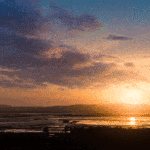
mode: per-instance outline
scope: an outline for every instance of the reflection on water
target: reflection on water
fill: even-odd
[[[81,120],[76,124],[80,124],[95,125],[105,126],[114,127],[130,128],[150,128],[150,117],[121,117],[117,116],[119,117],[99,117],[99,120],[98,118],[96,119],[89,119]]]
[[[130,125],[132,126],[136,125],[136,121],[135,123],[136,120],[135,117],[130,117]]]
[[[115,127],[130,128],[150,128],[150,117],[137,117],[131,116],[133,117],[121,116],[109,116],[105,117],[85,116],[63,116],[63,114],[55,115],[47,113],[48,114],[42,114],[38,113],[34,114],[32,113],[28,113],[30,114],[0,114],[0,131],[4,131],[9,132],[7,131],[16,132],[28,132],[32,131],[39,132],[43,131],[43,128],[47,126],[49,127],[54,126],[64,126],[69,123],[64,123],[63,120],[65,119],[69,120],[70,125],[73,122],[77,124],[81,124],[92,125]]]
[[[37,133],[42,133],[43,131],[32,130],[22,129],[7,129],[0,131],[1,132],[8,132],[21,133],[27,133],[31,132],[34,133],[32,132]]]

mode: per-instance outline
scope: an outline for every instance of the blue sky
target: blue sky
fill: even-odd
[[[144,102],[146,104],[150,102],[150,98],[148,95],[150,88],[150,25],[150,1],[144,0],[140,1],[136,0],[117,0],[112,2],[108,0],[104,1],[94,0],[66,0],[62,1],[58,0],[47,0],[43,1],[39,0],[0,0],[1,39],[0,44],[1,64],[0,68],[1,74],[2,104],[21,105],[38,105],[42,106],[53,105],[64,105],[80,103],[125,103],[140,104]],[[134,98],[132,97],[129,101],[129,91],[134,91],[131,93],[142,93]],[[127,97],[122,100],[121,97]],[[110,95],[104,93],[112,93]]]

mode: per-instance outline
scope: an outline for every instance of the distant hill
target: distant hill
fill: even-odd
[[[99,105],[95,104],[91,105],[82,105],[83,104],[79,105],[61,106],[42,107],[12,107],[8,105],[0,105],[0,112],[17,113],[53,113],[69,115],[77,115],[102,116],[119,115],[124,115],[145,114],[150,114],[150,106],[146,105],[126,105],[126,106],[119,104],[120,105],[115,104],[107,105]]]
[[[13,106],[2,104],[0,104],[0,108],[7,107],[11,107]]]
[[[33,112],[40,113],[57,113],[64,114],[68,115],[66,114],[75,115],[98,115],[102,116],[106,115],[110,115],[114,114],[112,110],[111,110],[106,107],[94,105],[76,105],[64,106],[60,106],[44,107],[9,107],[8,104],[5,108],[4,104],[1,108],[0,106],[0,112],[4,112],[17,113],[24,113],[28,112],[35,113]]]

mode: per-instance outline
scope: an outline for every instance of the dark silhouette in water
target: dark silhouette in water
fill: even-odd
[[[69,120],[67,119],[63,119],[63,123],[69,123]]]
[[[43,132],[49,134],[49,131],[47,125],[45,128],[44,126]]]

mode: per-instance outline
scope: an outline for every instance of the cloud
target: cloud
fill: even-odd
[[[133,71],[123,70],[118,70],[117,68],[117,64],[113,63],[95,62],[90,62],[90,60],[85,54],[84,58],[83,55],[79,56],[78,63],[82,64],[86,61],[91,63],[91,65],[84,67],[79,68],[75,68],[72,66],[76,64],[76,60],[72,60],[68,57],[68,54],[66,54],[60,58],[53,60],[53,63],[51,63],[42,67],[38,67],[26,68],[19,70],[10,71],[6,70],[2,70],[1,73],[6,78],[3,78],[1,86],[6,87],[14,87],[29,88],[44,87],[48,85],[49,84],[54,84],[60,86],[71,88],[85,88],[98,83],[98,85],[102,87],[106,87],[110,85],[111,84],[119,84],[125,82],[131,82],[131,80],[140,81],[146,81],[146,79],[142,77]],[[77,55],[79,55],[80,54],[71,53],[72,57],[74,54],[78,59]],[[64,59],[63,58],[65,59],[65,63],[60,62]],[[68,60],[66,59],[69,58]]]
[[[85,32],[90,31],[94,31],[102,27],[102,24],[98,22],[97,18],[95,16],[87,14],[75,15],[68,11],[51,3],[50,4],[51,14],[44,16],[38,10],[31,5],[31,7],[25,7],[14,1],[5,1],[0,7],[2,12],[3,12],[0,18],[2,20],[2,24],[0,25],[0,29],[2,29],[1,37],[2,41],[0,44],[1,54],[1,73],[2,77],[1,86],[4,87],[12,87],[29,88],[44,87],[50,84],[55,84],[61,86],[65,86],[70,88],[79,87],[86,87],[98,82],[104,85],[111,81],[115,78],[119,81],[124,79],[125,75],[124,72],[119,72],[117,69],[117,64],[113,63],[104,62],[104,59],[116,59],[115,56],[99,54],[100,55],[91,56],[88,54],[83,53],[74,47],[69,46],[59,42],[63,36],[58,36],[54,39],[52,34],[57,34],[62,29],[62,25],[67,30],[60,32],[64,34],[69,31],[76,30]],[[120,40],[126,40],[130,38],[124,37],[114,36],[110,35],[107,39]],[[50,22],[49,26],[49,30],[45,29],[43,24],[48,24],[46,23]],[[43,33],[49,37],[47,39],[42,37]],[[83,67],[73,67],[78,64]],[[53,25],[59,25],[55,26],[55,30],[53,30]],[[59,53],[59,57],[55,57],[57,53]],[[129,64],[125,64],[126,66],[130,66]]]
[[[36,33],[39,28],[41,20],[42,17],[38,11],[36,11],[32,4],[28,1],[24,1],[28,4],[28,7],[24,6],[21,4],[19,4],[19,0],[16,2],[15,0],[11,1],[7,0],[6,1],[1,3],[0,8],[1,14],[0,18],[1,22],[0,27],[1,31],[2,31],[0,35],[1,40],[0,45],[1,61],[1,65],[7,67],[13,68],[16,67],[23,68],[27,67],[32,64],[39,64],[39,60],[35,59],[35,55],[40,55],[41,52],[46,51],[51,48],[52,48],[51,41],[45,41],[39,38],[34,39],[30,38],[27,38],[26,35],[32,35]]]
[[[61,67],[62,66],[68,66],[72,67],[74,64],[79,63],[85,62],[88,61],[89,58],[90,60],[89,55],[82,54],[78,52],[66,51],[67,52],[62,52],[62,56],[59,58],[53,58],[49,59],[50,65],[51,66]]]
[[[93,55],[92,58],[98,60],[104,60],[113,59],[111,60],[119,59],[119,57],[118,56],[110,55],[106,54],[108,55],[100,53],[99,54]]]
[[[68,11],[66,10],[51,4],[50,7],[53,11],[52,15],[48,16],[42,16],[40,12],[36,11],[39,9],[34,8],[34,4],[29,1],[26,1],[26,7],[18,3],[21,1],[11,1],[7,0],[0,5],[1,9],[1,14],[2,14],[0,18],[2,22],[0,26],[2,33],[0,37],[2,40],[0,46],[2,57],[2,66],[11,67],[22,67],[20,66],[27,67],[42,66],[45,64],[54,63],[56,60],[56,63],[64,63],[65,60],[57,59],[49,60],[45,58],[45,61],[40,55],[46,51],[53,49],[52,43],[56,43],[57,39],[51,38],[47,40],[43,40],[40,35],[44,32],[43,28],[43,24],[48,21],[53,22],[58,19],[62,21],[67,28],[74,29],[84,30],[84,27],[92,28],[101,25],[97,21],[95,16],[85,14],[78,16],[73,15]],[[51,23],[49,32],[51,33],[53,25]],[[69,52],[62,55],[67,55],[71,55],[71,53]],[[54,48],[58,48],[64,44],[59,44],[61,45]],[[74,50],[72,47],[71,49],[73,52]],[[70,51],[69,47],[66,48]],[[59,32],[59,27],[58,30]],[[56,34],[57,30],[55,33]],[[68,61],[69,57],[67,60]]]
[[[107,71],[109,72],[114,66],[115,68],[115,64],[111,63],[110,64],[100,63],[94,63],[90,66],[89,67],[85,67],[78,69],[74,69],[71,67],[69,67],[73,65],[73,63],[68,62],[63,65],[55,64],[51,64],[51,66],[37,67],[25,69],[11,71],[3,70],[1,72],[5,78],[3,81],[1,86],[5,86],[3,87],[10,86],[14,86],[23,87],[23,83],[25,85],[24,88],[29,87],[34,88],[32,87],[45,86],[49,83],[50,84],[56,84],[62,86],[66,86],[71,88],[76,87],[84,87],[89,86],[92,82],[96,82],[94,80],[94,78],[96,78],[102,74]],[[83,59],[79,59],[78,63],[82,61],[83,61]]]
[[[128,62],[124,64],[126,67],[134,67],[134,64],[132,62]]]
[[[31,4],[30,7],[26,7],[20,6],[19,5],[15,0],[10,1],[8,0],[4,2],[1,2],[0,8],[1,14],[0,18],[1,22],[0,26],[2,26],[8,28],[8,30],[13,30],[17,32],[18,33],[27,34],[31,33],[30,34],[34,33],[34,32],[38,27],[38,26],[40,15],[32,6]],[[27,3],[29,3],[28,0]]]
[[[45,59],[38,58],[34,58],[31,54],[31,58],[27,55],[19,56],[14,55],[14,57],[10,56],[7,57],[1,60],[4,67],[14,68],[14,70],[10,72],[10,69],[1,69],[1,74],[3,77],[1,86],[6,87],[18,87],[16,86],[23,88],[33,88],[41,86],[46,86],[45,82],[46,83],[56,84],[66,86],[65,84],[68,84],[69,78],[65,79],[64,80],[65,76],[70,76],[70,78],[73,74],[72,66],[77,63],[82,63],[86,62],[90,60],[89,55],[81,54],[78,52],[65,51],[67,52],[62,52],[61,57],[59,58],[43,58]],[[20,69],[15,69],[15,68],[19,68]]]
[[[37,39],[27,38],[23,36],[19,36],[14,34],[12,35],[6,34],[2,34],[1,36],[3,40],[4,41],[0,44],[1,56],[1,64],[4,68],[4,66],[7,68],[17,68],[36,67],[40,67],[49,63],[48,59],[40,59],[42,53],[51,49],[52,49],[51,41],[41,40],[43,39]]]
[[[128,40],[132,40],[132,38],[130,38],[123,36],[110,35],[105,39],[112,40],[122,40],[120,41]]]
[[[28,88],[26,89],[33,88],[37,88],[38,86],[33,84],[33,83],[30,82],[28,83],[24,81],[23,83],[20,79],[21,82],[17,82],[15,79],[15,81],[3,80],[1,82],[1,86],[5,88],[9,88],[7,87],[12,88],[16,87],[19,88],[25,88],[23,89]],[[44,86],[42,85],[41,85],[39,86]]]
[[[19,55],[17,54],[23,55],[27,54],[32,55],[39,55],[42,51],[46,51],[50,49],[51,47],[52,49],[51,41],[48,41],[36,38],[37,39],[27,38],[23,36],[19,36],[14,34],[2,34],[1,36],[3,40],[3,43],[0,45],[4,47],[9,47],[7,48],[13,50],[13,55]]]
[[[74,15],[70,12],[60,7],[57,7],[55,4],[51,3],[50,2],[50,7],[54,12],[49,17],[49,18],[54,19],[58,19],[66,26],[70,29],[72,30],[74,29],[82,31],[93,31],[99,29],[101,29],[99,28],[104,26],[100,23],[100,21],[99,23],[96,17],[94,15],[88,14]]]
[[[9,68],[18,68],[22,69],[32,67],[32,68],[48,66],[49,67],[64,67],[62,66],[68,67],[72,67],[74,64],[79,63],[85,62],[88,61],[89,57],[89,55],[82,54],[78,52],[74,52],[70,51],[63,52],[61,53],[61,57],[59,58],[52,57],[52,58],[39,57],[39,58],[34,55],[30,54],[30,56],[27,52],[23,52],[23,49],[21,53],[17,52],[19,51],[16,52],[12,55],[7,56],[3,57],[1,61],[1,65],[2,65]],[[40,43],[41,42],[37,43],[40,44]]]

